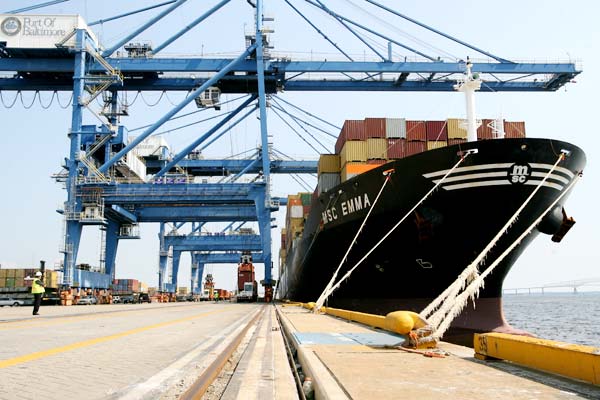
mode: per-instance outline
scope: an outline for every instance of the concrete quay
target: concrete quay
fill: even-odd
[[[434,399],[556,399],[600,399],[600,387],[519,366],[505,361],[482,361],[475,358],[473,349],[442,342],[438,346],[445,357],[425,357],[422,353],[408,352],[395,348],[405,341],[403,336],[323,314],[315,314],[300,306],[279,305],[277,309],[285,332],[297,350],[300,363],[306,376],[310,376],[314,382],[316,399],[399,399],[403,398]]]
[[[100,399],[178,399],[198,377],[210,369],[234,338],[255,318],[257,322],[249,329],[245,339],[249,345],[244,351],[224,398],[268,398],[297,399],[297,393],[282,342],[273,307],[262,304],[207,303],[164,303],[59,307],[55,306],[42,307],[39,316],[31,316],[31,307],[0,308],[0,400],[43,398],[47,400],[71,398]]]

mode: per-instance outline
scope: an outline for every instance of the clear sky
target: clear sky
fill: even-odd
[[[522,287],[583,278],[600,277],[595,246],[600,245],[600,217],[595,207],[597,185],[600,179],[598,126],[597,122],[599,84],[594,75],[600,68],[600,29],[596,21],[600,8],[595,1],[574,0],[568,4],[555,0],[541,2],[508,0],[502,2],[458,1],[401,2],[381,1],[401,12],[504,58],[529,61],[577,61],[584,71],[574,82],[555,93],[482,93],[477,96],[478,116],[494,118],[501,113],[506,119],[526,121],[528,136],[554,138],[573,142],[586,150],[588,162],[584,175],[566,205],[567,212],[575,217],[577,224],[559,245],[546,236],[540,236],[516,263],[505,282],[505,287]],[[29,108],[34,94],[25,92],[10,109],[16,93],[3,91],[0,107],[0,150],[0,178],[3,188],[0,203],[0,262],[3,268],[36,266],[41,258],[53,263],[61,259],[58,249],[61,241],[62,217],[54,211],[66,198],[66,192],[49,177],[59,171],[61,161],[68,153],[67,131],[71,121],[70,108],[62,109],[56,100],[47,108],[52,93],[42,93]],[[340,126],[345,119],[361,119],[367,117],[400,117],[435,120],[464,116],[463,96],[456,93],[301,93],[287,92],[280,96]],[[200,54],[215,56],[225,53],[238,55],[244,48],[244,32],[253,26],[252,10],[245,0],[234,0],[218,13],[165,50],[163,55]],[[324,41],[282,1],[266,0],[265,12],[274,17],[273,51],[296,59],[323,58],[316,53],[334,53],[334,49]],[[142,240],[121,242],[117,259],[117,278],[139,278],[153,287],[157,282],[158,260],[157,223],[142,226]],[[108,1],[73,0],[37,11],[44,14],[80,14],[89,22],[150,5],[152,1]],[[161,97],[159,93],[147,93],[130,107],[130,115],[121,122],[130,129],[153,122],[184,97],[180,92]],[[251,117],[206,151],[206,157],[227,156],[254,148],[260,142],[256,118]],[[406,23],[389,19],[382,24],[394,24],[407,44],[415,45],[414,36],[427,43],[421,47],[436,55],[459,58],[480,56]],[[206,2],[191,0],[156,26],[138,36],[137,40],[159,43],[207,9]],[[315,158],[316,154],[271,113],[268,124],[276,148],[290,155]],[[94,28],[103,44],[110,45],[157,12],[153,11],[116,22],[99,25]],[[78,262],[96,264],[99,256],[99,234],[97,229],[85,228]],[[176,153],[210,125],[201,125],[164,135]],[[207,267],[216,276],[217,286],[232,290],[235,282],[235,265]],[[288,177],[275,177],[272,194],[281,196],[305,190]],[[363,2],[338,0],[330,4],[342,4],[347,12],[376,30],[382,22],[358,13],[355,5]],[[339,44],[359,59],[373,57],[357,40],[341,35]],[[307,14],[319,27],[335,36],[341,28],[329,19],[311,11]],[[0,3],[0,12],[35,4],[35,1],[5,0]],[[189,256],[183,255],[179,280],[184,285],[189,284]],[[272,231],[274,261],[277,268],[279,228]],[[69,101],[69,93],[60,93],[59,98],[63,106]],[[88,112],[83,123],[96,124],[95,120]],[[278,217],[279,227],[283,226],[283,210]],[[307,182],[313,187],[317,179],[308,177]],[[128,93],[128,100],[133,101],[136,93]],[[195,111],[193,103],[183,112]],[[398,55],[413,57],[397,49]],[[262,264],[257,273],[262,277]]]

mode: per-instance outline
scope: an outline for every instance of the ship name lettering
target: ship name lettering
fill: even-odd
[[[352,213],[365,209],[371,206],[371,203],[369,199],[367,193],[363,194],[365,195],[357,196],[341,203],[342,213],[345,216]]]
[[[335,207],[332,207],[322,212],[322,219],[325,224],[334,220],[337,220],[338,216],[337,211]]]
[[[352,213],[366,209],[371,206],[371,202],[367,194],[365,193],[360,195],[359,195],[342,202],[340,204],[342,216],[346,216]],[[327,209],[322,212],[322,220],[324,224],[331,222],[338,219],[339,214],[336,205]]]

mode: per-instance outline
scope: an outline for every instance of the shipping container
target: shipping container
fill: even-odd
[[[386,118],[386,138],[401,138],[406,139],[406,118]]]
[[[302,201],[301,198],[297,195],[288,195],[287,205],[288,211],[290,207],[294,205],[302,205]]]
[[[324,192],[328,191],[334,187],[340,184],[340,173],[323,173],[318,176],[318,193],[319,195]]]
[[[348,163],[343,166],[341,173],[341,181],[344,182],[349,179],[377,167],[377,165],[371,165],[364,163]]]
[[[457,119],[453,118],[454,119],[448,119],[447,122],[448,139],[467,139],[467,130],[463,128],[463,124],[465,121],[461,119]]]
[[[426,125],[425,121],[406,121],[406,136],[407,140],[412,141],[421,141],[425,142],[427,139],[427,132]]]
[[[302,205],[295,205],[290,208],[290,217],[293,218],[303,218],[303,209]]]
[[[525,126],[525,122],[504,121],[505,138],[525,138],[526,136]]]
[[[483,140],[494,139],[498,137],[497,133],[493,129],[496,123],[496,119],[483,119],[481,126],[477,130],[477,136],[478,140]],[[504,129],[503,125],[501,129]]]
[[[360,120],[346,120],[344,124],[336,142],[335,147],[336,154],[341,154],[342,149],[347,141],[366,140],[366,137],[364,127],[364,121]]]
[[[367,139],[372,138],[386,138],[386,118],[365,118],[364,123],[365,134]]]
[[[427,139],[429,141],[446,141],[448,138],[448,134],[446,121],[426,121]]]
[[[420,153],[426,151],[427,147],[427,146],[426,142],[420,141],[406,141],[405,144],[405,156],[409,156]]]
[[[341,160],[341,166],[343,167],[346,163],[351,162],[366,162],[367,158],[367,145],[366,141],[349,141],[344,144],[340,154]]]
[[[447,146],[447,142],[445,141],[431,141],[427,142],[427,150],[432,150],[442,148]]]
[[[340,162],[340,158],[339,154],[321,154],[319,158],[318,165],[318,174],[327,173],[339,173],[341,167]]]
[[[372,159],[383,159],[383,160],[387,159],[387,152],[388,144],[387,139],[383,138],[371,138],[367,140],[367,160]]]
[[[301,193],[299,193],[301,200],[301,202],[303,206],[310,205],[311,203],[311,193],[305,192]]]
[[[406,139],[388,139],[388,159],[400,159],[406,157],[406,152],[405,148],[406,144]]]

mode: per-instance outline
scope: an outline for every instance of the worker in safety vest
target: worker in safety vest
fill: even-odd
[[[216,292],[214,294],[215,303],[218,303],[219,299],[219,294],[220,293]]]
[[[39,315],[38,312],[41,304],[42,296],[45,291],[45,289],[42,277],[42,272],[39,271],[35,273],[35,278],[26,277],[25,280],[32,280],[32,290],[31,292],[34,296],[34,302],[33,315]]]

